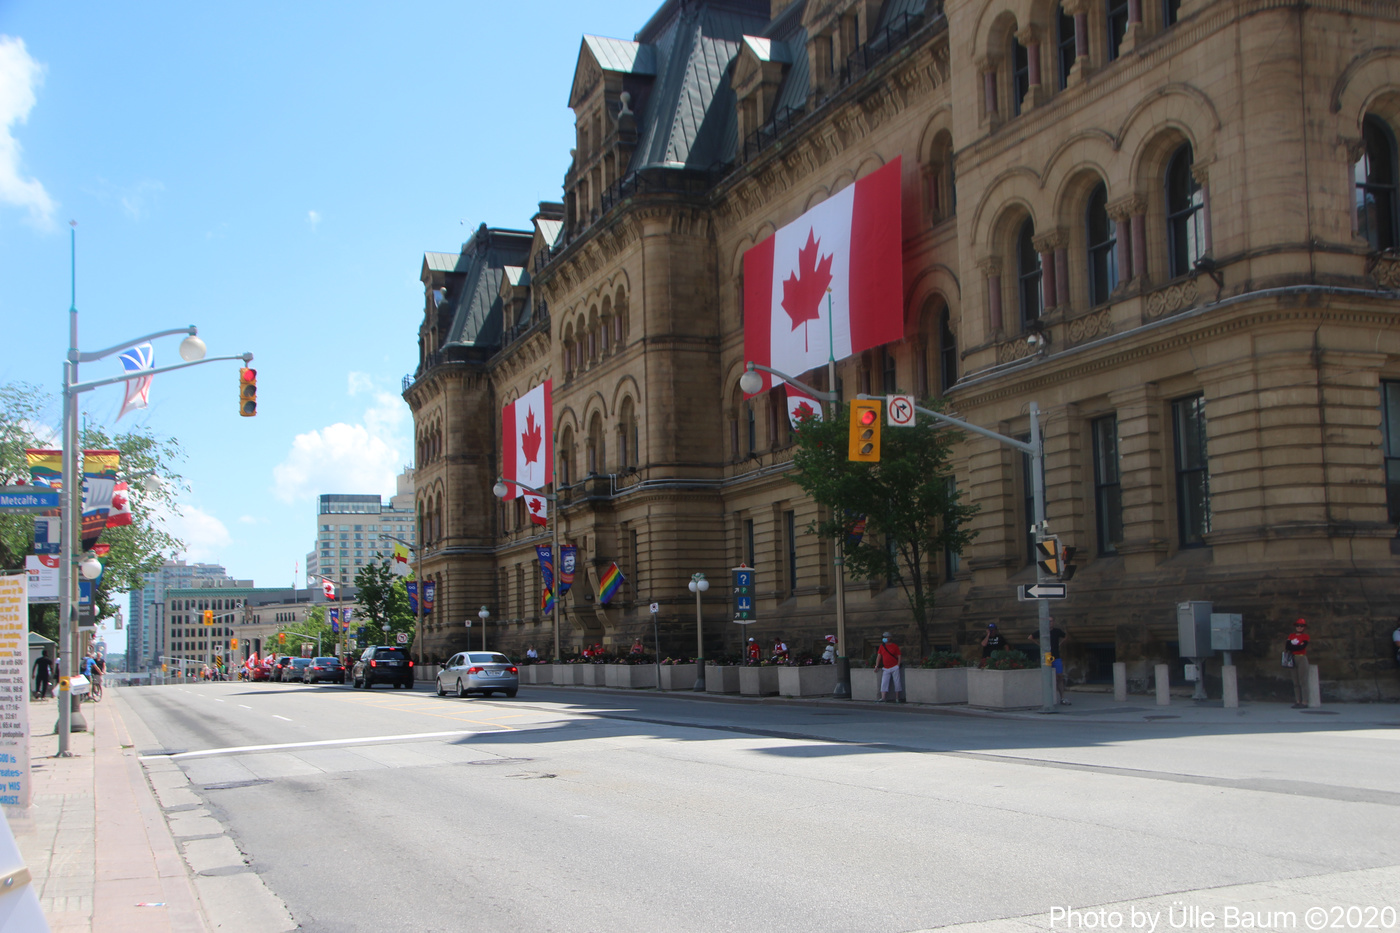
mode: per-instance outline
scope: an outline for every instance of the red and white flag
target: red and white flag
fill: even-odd
[[[108,513],[106,524],[106,528],[113,528],[132,524],[133,518],[130,510],[129,489],[127,482],[118,481],[114,485],[111,501],[111,507]]]
[[[517,482],[542,490],[553,481],[552,394],[552,380],[546,380],[515,401],[505,406],[502,413],[502,475],[508,486],[507,500],[524,495],[532,521],[543,525],[546,521],[546,501],[542,496],[530,494],[512,484]]]
[[[787,407],[791,425],[795,428],[800,427],[802,422],[808,419],[822,420],[822,409],[816,399],[789,384],[785,384]]]
[[[323,591],[326,598],[331,599],[335,597],[336,591],[336,586],[330,579],[323,576],[322,581]]]
[[[749,250],[744,255],[745,358],[796,376],[828,362],[829,357],[838,360],[903,338],[902,241],[900,186],[901,160],[897,159],[830,197]],[[772,386],[774,378],[763,372],[762,392]]]
[[[147,408],[153,376],[144,376],[124,382],[125,392],[124,399],[116,420],[133,410]],[[148,342],[125,350],[119,357],[127,374],[154,369],[154,353],[152,344]]]

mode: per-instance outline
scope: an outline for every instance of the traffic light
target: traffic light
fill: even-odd
[[[286,644],[286,637],[285,633],[278,633],[278,640],[279,644]]]
[[[207,609],[203,611],[203,625],[208,626],[213,626],[213,618],[214,614],[212,610]]]
[[[256,382],[257,370],[243,366],[240,370],[240,385],[239,414],[243,417],[252,417],[257,415],[257,386]]]
[[[878,400],[856,400],[851,402],[848,449],[848,460],[860,462],[880,462],[881,410],[882,402]]]
[[[1050,576],[1058,576],[1061,564],[1058,538],[1050,537],[1036,542],[1036,550],[1038,566],[1044,573]]]
[[[239,646],[239,641],[237,637],[232,637],[231,642],[231,649],[236,650]]]
[[[1060,550],[1060,566],[1059,579],[1063,582],[1069,581],[1074,575],[1076,568],[1072,562],[1077,549],[1070,546],[1063,546]]]

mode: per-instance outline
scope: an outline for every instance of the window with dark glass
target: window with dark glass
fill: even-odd
[[[1095,495],[1099,554],[1114,554],[1123,538],[1123,527],[1121,481],[1116,415],[1097,419],[1092,422]]]
[[[1204,545],[1204,537],[1211,529],[1211,521],[1205,407],[1204,397],[1199,395],[1173,401],[1173,425],[1175,448],[1176,488],[1179,545],[1183,547]]]
[[[797,588],[797,549],[795,519],[795,511],[785,511],[783,515],[787,550],[787,571],[788,595],[794,595]]]
[[[1108,46],[1107,50],[1109,62],[1117,59],[1120,53],[1121,44],[1126,32],[1128,21],[1128,0],[1108,0],[1106,7],[1106,19]]]
[[[1189,273],[1198,259],[1204,254],[1204,203],[1203,194],[1191,171],[1193,156],[1190,144],[1183,144],[1169,160],[1166,176],[1166,199],[1169,255],[1169,275],[1173,278]]]
[[[1017,262],[1018,282],[1021,316],[1023,325],[1027,325],[1039,319],[1042,311],[1042,290],[1040,257],[1033,244],[1034,230],[1034,222],[1028,218],[1021,226],[1017,247]]]
[[[744,405],[747,428],[748,453],[752,454],[757,448],[756,418],[754,408],[752,401],[746,401]]]
[[[1354,165],[1355,197],[1358,235],[1366,239],[1373,250],[1396,249],[1397,240],[1397,176],[1395,139],[1388,126],[1374,116],[1367,116],[1363,123],[1363,149],[1361,157]]]
[[[940,317],[940,389],[944,392],[950,390],[957,380],[958,358],[956,340],[950,325],[950,313],[946,308]]]
[[[1163,18],[1164,25],[1169,26],[1173,25],[1178,22],[1181,0],[1162,0]]]
[[[1057,34],[1056,38],[1058,53],[1058,77],[1060,89],[1065,89],[1077,57],[1074,17],[1066,13],[1062,5],[1057,7],[1056,28]]]
[[[884,394],[894,394],[897,390],[897,373],[895,356],[886,348],[882,353],[883,359],[882,381]]]
[[[746,566],[752,567],[756,566],[755,561],[755,551],[754,522],[752,518],[743,520],[744,550],[743,560]]]
[[[1088,250],[1090,294],[1090,305],[1095,306],[1105,303],[1118,284],[1118,276],[1116,256],[1116,228],[1107,211],[1107,194],[1105,185],[1101,182],[1091,194],[1086,209],[1086,227]]]
[[[1011,103],[1013,115],[1020,115],[1023,101],[1030,88],[1030,75],[1028,50],[1020,42],[1013,38],[1011,42],[1012,76],[1012,98]]]
[[[1400,382],[1394,381],[1381,382],[1384,443],[1383,450],[1386,484],[1387,508],[1387,520],[1391,523],[1400,524]]]

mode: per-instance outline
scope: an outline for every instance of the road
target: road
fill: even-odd
[[[1339,727],[1334,723],[1207,730],[1177,723],[1092,723],[1065,716],[1023,720],[877,707],[745,701],[523,687],[515,700],[439,698],[421,691],[225,683],[121,689],[121,699],[156,739],[143,755],[172,755],[263,879],[306,931],[914,931],[992,920],[983,930],[1074,928],[1064,908],[1132,904],[1160,906],[1164,930],[1170,905],[1243,903],[1347,905],[1384,889],[1393,909],[1400,872],[1400,729]]]

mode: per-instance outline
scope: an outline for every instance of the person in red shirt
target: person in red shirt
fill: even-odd
[[[1306,619],[1298,618],[1294,625],[1294,630],[1285,640],[1285,652],[1290,655],[1293,662],[1292,671],[1295,697],[1294,710],[1307,707],[1308,677],[1309,661],[1307,655],[1309,639]]]
[[[901,696],[903,692],[901,661],[901,649],[888,632],[883,632],[881,643],[876,652],[877,665],[881,672],[880,691],[881,695],[880,702],[904,702]]]
[[[749,662],[756,664],[761,660],[761,649],[755,638],[749,637],[747,645],[747,658]]]
[[[788,659],[788,645],[779,637],[775,639],[772,651],[772,660],[776,663],[785,663]]]

